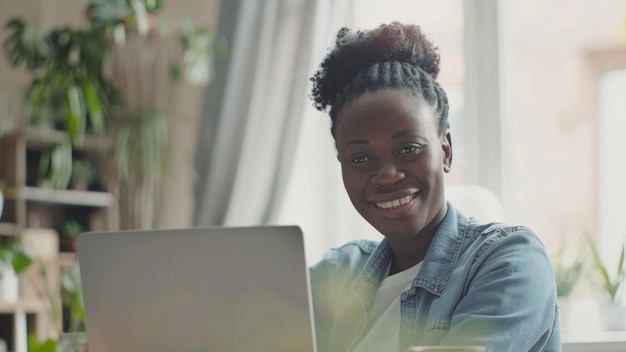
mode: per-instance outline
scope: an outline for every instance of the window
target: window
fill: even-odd
[[[599,97],[598,160],[598,212],[598,238],[601,250],[605,253],[603,257],[608,267],[613,268],[617,267],[620,246],[626,238],[626,224],[623,220],[623,215],[626,203],[626,187],[623,182],[626,178],[626,160],[624,153],[626,145],[626,101],[623,96],[626,91],[626,68],[622,69],[606,71],[600,75],[598,89]]]
[[[503,94],[503,133],[506,137],[505,176],[505,205],[512,221],[529,225],[539,234],[549,247],[556,246],[564,235],[571,241],[587,233],[595,237],[602,226],[598,221],[598,155],[604,137],[597,135],[600,116],[597,104],[598,80],[594,66],[600,58],[591,58],[593,53],[621,45],[624,34],[625,4],[623,0],[526,0],[526,1],[501,1],[501,26]],[[618,83],[612,80],[603,84],[614,86]],[[617,105],[607,102],[615,110]]]

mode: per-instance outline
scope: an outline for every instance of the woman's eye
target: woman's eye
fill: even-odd
[[[399,153],[402,154],[406,154],[413,153],[420,150],[421,148],[420,146],[416,145],[407,145],[409,146],[404,146],[400,148]]]
[[[351,162],[355,164],[361,164],[366,162],[370,160],[368,156],[364,155],[358,155],[360,156],[356,156],[351,159]]]

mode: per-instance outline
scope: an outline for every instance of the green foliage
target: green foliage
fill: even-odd
[[[119,130],[115,148],[115,161],[119,174],[122,179],[126,179],[132,174],[136,175],[153,172],[160,172],[164,163],[163,149],[165,145],[165,140],[167,136],[167,126],[164,113],[159,111],[153,111],[135,114],[126,118]]]
[[[617,267],[612,270],[605,265],[601,259],[596,245],[592,238],[587,239],[592,259],[592,264],[595,275],[594,277],[594,281],[599,287],[608,297],[611,302],[615,302],[617,298],[617,294],[626,278],[626,269],[624,264],[625,258],[625,250],[624,243],[622,243]],[[611,271],[615,271],[615,275],[612,275]]]
[[[39,177],[43,180],[48,180],[55,189],[66,189],[71,179],[73,166],[72,157],[72,147],[70,142],[67,141],[44,151],[41,156],[38,171]]]
[[[551,260],[555,276],[555,282],[558,297],[565,297],[569,295],[580,278],[582,274],[586,258],[585,253],[578,245],[574,255],[568,250],[565,244],[572,241],[561,240],[561,244],[557,250],[551,254]]]
[[[560,297],[564,297],[569,295],[580,277],[582,272],[584,261],[583,257],[578,257],[573,261],[569,263],[563,263],[553,264],[554,268],[555,275],[555,279],[557,294]]]
[[[87,160],[75,159],[73,162],[71,179],[74,181],[83,181],[89,183],[93,181],[96,176],[96,173],[92,164]]]
[[[14,68],[23,66],[33,74],[33,80],[26,93],[26,99],[30,109],[30,120],[32,125],[53,128],[61,125],[68,133],[72,141],[76,141],[84,135],[88,122],[93,133],[100,134],[104,133],[106,112],[104,107],[112,103],[119,103],[114,86],[103,76],[104,61],[110,47],[103,32],[94,28],[79,29],[67,27],[53,29],[47,33],[40,33],[34,24],[29,23],[20,18],[14,18],[7,23],[6,27],[10,32],[3,46],[6,55]]]
[[[19,274],[28,268],[32,263],[35,258],[35,254],[23,247],[17,238],[14,238],[9,241],[4,243],[0,243],[0,266],[11,264],[16,274]]]
[[[52,339],[48,339],[41,341],[38,337],[36,333],[32,333],[28,335],[28,352],[56,352],[57,342]]]
[[[75,220],[68,220],[64,225],[64,230],[66,235],[71,236],[76,236],[82,232],[83,230],[82,226]]]
[[[33,70],[42,66],[45,61],[45,49],[46,44],[40,35],[36,26],[25,22],[19,18],[15,18],[6,23],[5,28],[11,33],[4,42],[3,48],[6,53],[8,58],[13,66],[16,67],[23,65],[29,70]]]
[[[85,331],[85,314],[83,297],[78,264],[66,269],[62,272],[61,283],[61,296],[63,304],[68,307],[70,311],[68,332],[72,333]]]

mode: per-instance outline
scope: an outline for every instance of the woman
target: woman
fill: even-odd
[[[448,101],[445,93],[436,81],[440,58],[437,50],[417,26],[394,23],[368,31],[352,32],[345,28],[339,31],[335,47],[327,55],[313,79],[312,97],[318,109],[328,111],[345,187],[352,203],[359,213],[384,236],[383,242],[357,241],[328,251],[320,262],[311,268],[311,275],[318,351],[403,351],[411,345],[485,345],[489,351],[560,351],[560,339],[555,290],[551,265],[545,249],[535,234],[526,227],[503,224],[481,224],[465,217],[445,200],[444,174],[450,171],[453,158],[452,139],[448,127]]]

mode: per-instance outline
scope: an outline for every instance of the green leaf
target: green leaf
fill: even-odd
[[[42,179],[46,179],[48,176],[49,171],[51,162],[51,151],[49,150],[45,150],[42,154],[39,161],[38,172],[38,176]]]
[[[0,245],[0,262],[4,262],[6,263],[10,262],[15,272],[15,274],[19,274],[31,265],[35,258],[35,254],[28,250],[24,248],[21,244],[18,239],[12,239],[11,241]]]
[[[104,131],[104,117],[102,107],[96,87],[92,80],[87,79],[83,82],[82,87],[87,107],[89,111],[89,115],[92,125],[94,133],[98,134],[102,134]]]
[[[57,189],[66,189],[71,178],[72,170],[72,147],[70,142],[66,141],[53,147],[50,153],[50,161],[47,177],[51,182],[53,187]]]
[[[27,22],[20,18],[15,18],[6,23],[5,27],[10,33],[3,43],[3,48],[7,57],[11,63],[13,67],[18,67],[24,65],[27,69],[32,70],[40,68],[44,63],[46,59],[45,50],[45,43],[36,26]]]
[[[19,274],[29,267],[32,263],[34,259],[34,255],[29,252],[25,250],[20,250],[13,254],[12,265],[16,274]]]
[[[621,249],[620,257],[617,269],[617,276],[613,280],[609,274],[609,270],[602,261],[595,243],[592,239],[588,237],[587,240],[592,259],[593,269],[598,274],[599,280],[598,284],[608,295],[611,302],[615,301],[618,292],[626,278],[624,271],[625,244],[623,242]]]
[[[157,10],[162,7],[163,3],[163,1],[161,0],[143,0],[146,11],[151,12]]]
[[[131,120],[126,120],[120,127],[116,140],[115,151],[114,157],[117,169],[121,179],[127,179],[129,176],[129,165],[131,161],[130,153],[132,149],[131,142]]]
[[[36,333],[32,333],[28,335],[28,352],[55,352],[57,343],[53,339],[48,339],[44,341],[40,341]]]
[[[67,102],[68,110],[66,120],[66,129],[70,137],[70,139],[74,141],[84,135],[86,115],[82,105],[84,100],[81,90],[74,84],[70,84],[67,90]]]

